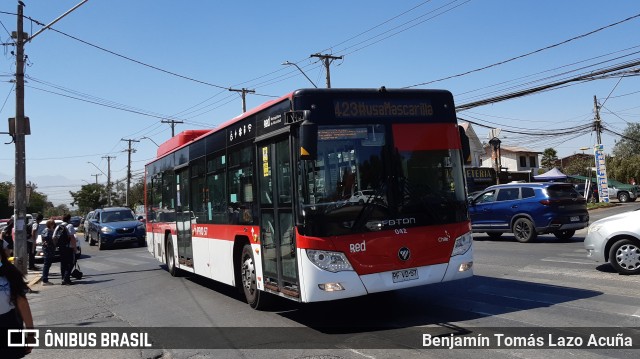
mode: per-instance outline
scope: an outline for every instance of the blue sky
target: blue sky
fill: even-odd
[[[120,139],[135,139],[132,167],[133,176],[141,173],[145,163],[154,157],[157,146],[145,136],[160,144],[172,136],[169,125],[160,123],[163,117],[183,121],[175,130],[211,128],[241,113],[241,97],[227,87],[255,89],[256,95],[247,95],[247,108],[252,108],[272,98],[311,85],[294,67],[280,65],[286,60],[297,63],[319,87],[325,87],[325,72],[312,54],[321,53],[345,56],[331,65],[331,87],[407,87],[436,80],[507,60],[575,37],[640,14],[639,1],[538,0],[326,1],[246,1],[90,0],[52,27],[62,33],[46,30],[24,48],[28,57],[25,112],[30,118],[32,135],[26,138],[27,175],[55,204],[71,202],[68,194],[87,182],[106,182],[107,161],[101,157],[116,156],[111,162],[112,181],[126,178],[127,144]],[[504,64],[415,88],[442,88],[450,90],[461,104],[638,59],[640,17],[578,39]],[[618,132],[640,119],[640,88],[637,77],[615,78],[586,82],[543,93],[471,109],[458,114],[481,124],[517,131],[550,131],[589,123],[593,118],[593,96],[605,102],[601,115],[606,127]],[[595,144],[593,132],[561,137],[544,138],[503,132],[503,143],[522,146],[540,151],[552,146],[563,157]],[[16,69],[12,46],[5,46],[0,61],[0,118],[15,117],[15,92],[10,81]],[[24,15],[47,25],[81,0],[25,0]],[[14,145],[0,145],[0,174],[3,180],[12,180],[14,169]],[[8,32],[16,30],[16,15],[1,14],[0,43],[10,42]],[[0,3],[1,12],[16,13],[17,1],[6,0]],[[615,144],[615,136],[605,133],[602,140],[608,153]],[[25,32],[34,33],[42,27],[25,19]],[[474,125],[482,141],[490,130]],[[584,66],[584,70],[542,79]],[[174,76],[153,67],[183,76]]]

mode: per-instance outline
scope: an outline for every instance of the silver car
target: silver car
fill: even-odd
[[[588,233],[584,242],[585,249],[587,250],[587,257],[599,262],[609,262],[618,273],[626,275],[640,273],[640,209],[634,211],[623,213],[605,218],[592,223],[588,229]]]

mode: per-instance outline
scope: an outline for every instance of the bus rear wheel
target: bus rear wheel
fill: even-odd
[[[255,263],[251,245],[247,244],[243,248],[241,253],[240,270],[241,284],[247,303],[254,309],[260,309],[265,307],[267,294],[259,290],[257,286]]]
[[[178,269],[176,268],[175,259],[171,238],[167,238],[166,259],[167,269],[170,274],[175,277],[179,276],[178,275]]]

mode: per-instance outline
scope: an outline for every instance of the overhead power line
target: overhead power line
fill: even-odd
[[[501,131],[504,132],[523,135],[536,136],[550,136],[550,137],[562,135],[573,134],[578,131],[587,130],[585,129],[591,130],[592,126],[592,123],[588,123],[586,124],[580,125],[568,128],[558,128],[550,129],[543,131],[532,130],[528,131],[524,130],[519,131],[502,128]],[[458,117],[458,119],[462,121],[471,123],[478,126],[488,128],[495,128],[495,126],[486,125],[475,121],[472,121],[466,118]]]
[[[611,130],[607,128],[603,127],[602,126],[602,130],[621,137],[622,138],[631,141],[640,143],[640,139],[629,137],[627,136]]]
[[[614,73],[622,75],[619,71],[640,65],[640,61],[634,61],[625,64],[612,67],[582,75],[559,81],[507,94],[481,100],[456,106],[456,111],[463,111],[472,108],[498,102],[520,97],[547,90],[574,82],[587,81],[603,78]],[[625,74],[627,75],[640,74],[640,68],[626,73]]]
[[[215,84],[200,80],[187,76],[176,73],[172,71],[166,70],[156,66],[152,65],[146,63],[121,54],[107,49],[84,40],[78,38],[74,36],[53,28],[49,26],[49,29],[60,34],[87,45],[113,55],[138,64],[173,76],[181,78],[198,83],[205,85],[222,89],[227,89],[229,86],[223,86]],[[40,22],[29,17],[25,17],[39,25],[44,26],[44,24]]]
[[[539,49],[520,55],[489,65],[446,77],[439,79],[421,83],[405,87],[403,88],[410,88],[429,84],[459,77],[494,67],[526,57],[562,45],[588,36],[609,28],[640,17],[640,14],[636,14],[623,20],[607,25],[583,34],[574,37]]]

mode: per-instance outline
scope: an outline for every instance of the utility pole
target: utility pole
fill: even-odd
[[[255,90],[247,90],[246,88],[238,89],[234,89],[230,88],[227,90],[234,92],[241,92],[242,100],[242,105],[243,113],[246,112],[246,93],[255,93]]]
[[[594,109],[595,113],[594,126],[594,131],[596,131],[597,143],[594,149],[594,156],[596,172],[596,178],[598,190],[599,201],[607,203],[610,201],[608,194],[608,183],[606,167],[606,158],[601,138],[602,126],[599,112],[600,108],[597,101],[597,98],[594,94]]]
[[[110,164],[110,160],[117,158],[114,156],[104,156],[101,158],[106,159],[107,159],[108,163],[107,182],[108,202],[108,206],[112,206],[111,197],[111,192],[112,194],[111,187],[111,179]]]
[[[331,88],[330,77],[330,63],[334,60],[341,59],[344,57],[342,56],[335,56],[316,53],[318,54],[313,54],[309,56],[314,57],[316,57],[321,59],[324,63],[326,70],[326,78],[327,88]]]
[[[92,174],[90,175],[95,177],[95,184],[98,184],[98,176],[102,175],[100,174]]]
[[[25,61],[24,46],[27,41],[31,41],[34,37],[76,9],[89,0],[83,0],[81,3],[57,18],[54,22],[46,26],[31,37],[26,33],[23,32],[23,15],[24,3],[18,0],[17,17],[17,28],[16,32],[11,34],[12,38],[16,39],[16,70],[15,81],[16,103],[16,114],[14,119],[9,121],[10,125],[14,130],[9,132],[12,134],[15,144],[15,188],[14,211],[14,228],[15,232],[14,237],[14,263],[23,275],[27,275],[27,263],[28,257],[27,253],[26,232],[26,214],[27,200],[25,135],[30,134],[30,128],[28,120],[25,116],[24,101],[24,67]]]
[[[602,144],[601,137],[602,128],[601,121],[599,112],[599,108],[596,95],[594,95],[594,109],[595,113],[594,128],[595,133],[596,131],[597,140],[597,144]]]
[[[121,141],[127,141],[128,143],[128,150],[124,150],[128,152],[127,178],[126,188],[125,199],[125,206],[129,206],[128,200],[129,190],[130,192],[131,172],[131,153],[136,151],[131,146],[132,142],[140,142],[139,140],[129,139],[121,139]]]
[[[26,243],[26,189],[25,134],[24,97],[24,65],[25,61],[24,48],[25,41],[29,36],[23,32],[23,3],[19,1],[17,12],[17,32],[11,36],[16,39],[16,84],[15,88],[16,94],[16,113],[14,121],[15,161],[15,189],[14,212],[14,250],[15,264],[22,274],[27,274],[27,261],[28,259]]]
[[[175,125],[178,124],[182,124],[183,122],[184,121],[168,120],[162,120],[161,123],[169,123],[171,127],[172,133],[172,137],[176,136],[175,135]]]

